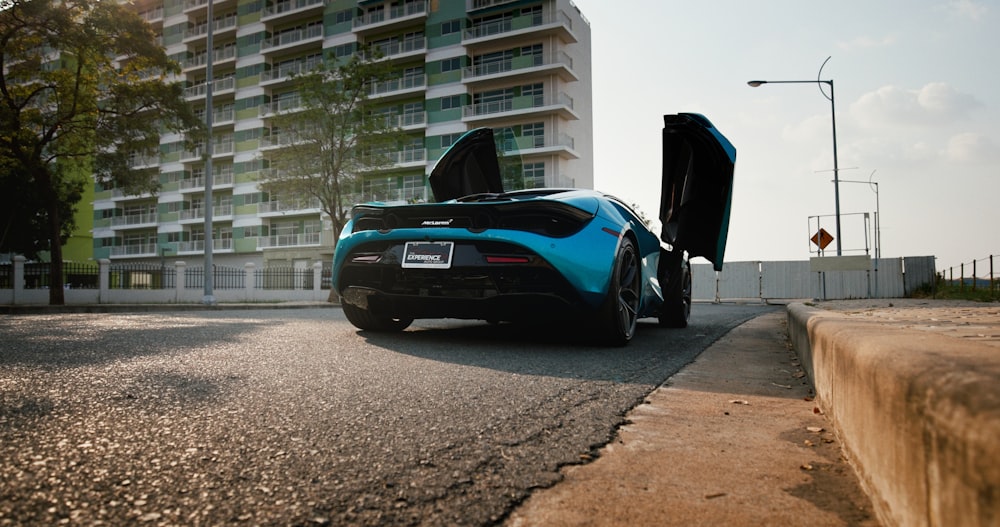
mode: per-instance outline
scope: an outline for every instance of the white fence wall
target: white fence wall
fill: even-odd
[[[757,299],[761,301],[805,298],[828,299],[895,298],[904,297],[921,286],[933,282],[936,274],[934,256],[883,259],[872,260],[872,269],[867,271],[838,271],[812,272],[808,261],[734,262],[725,264],[722,272],[716,273],[710,264],[693,264],[692,271],[694,300],[726,300]]]
[[[809,261],[734,262],[726,263],[722,272],[716,273],[710,264],[692,264],[693,298],[700,301],[801,299],[805,298],[828,299],[893,298],[904,297],[922,285],[933,283],[936,274],[934,256],[875,259],[870,271],[841,271],[811,272]],[[178,276],[176,287],[161,289],[110,289],[104,277],[100,289],[66,289],[65,296],[66,304],[133,303],[197,303],[203,301],[203,289],[185,288],[182,271]],[[295,289],[263,289],[250,286],[232,289],[215,288],[213,294],[218,302],[326,301],[330,291],[321,288],[321,267],[317,262],[313,270],[312,287]],[[22,287],[0,290],[0,304],[48,304],[48,289],[26,289]],[[253,284],[253,265],[248,263],[246,284]],[[15,272],[15,282],[23,283],[23,271]]]

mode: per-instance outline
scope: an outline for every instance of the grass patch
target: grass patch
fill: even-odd
[[[992,291],[989,283],[977,283],[974,291],[971,283],[963,284],[956,280],[938,280],[936,285],[925,285],[913,292],[912,298],[929,298],[951,300],[964,300],[980,302],[995,302],[1000,301],[1000,283],[994,281]]]

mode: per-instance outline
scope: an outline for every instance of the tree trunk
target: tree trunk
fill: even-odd
[[[49,287],[49,305],[65,305],[63,266],[62,261],[61,228],[61,219],[58,200],[50,195],[47,200],[50,248]]]

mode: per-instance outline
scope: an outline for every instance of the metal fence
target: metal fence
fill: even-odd
[[[109,269],[109,288],[114,289],[167,289],[175,287],[176,281],[176,271],[175,267],[148,263],[123,263],[121,264],[110,264]]]
[[[213,265],[212,270],[213,284],[213,288],[220,289],[240,289],[245,288],[245,278],[246,274],[243,268],[217,265]],[[203,289],[205,284],[205,267],[191,267],[185,269],[185,287],[189,289]]]
[[[65,287],[79,289],[97,289],[99,285],[99,267],[97,263],[67,261],[62,263],[63,282]],[[51,283],[50,276],[50,264],[46,262],[33,262],[24,264],[23,285],[24,289],[47,289]],[[0,289],[13,289],[14,271],[12,264],[6,263],[0,266]]]
[[[277,289],[292,290],[313,289],[314,285],[314,272],[312,268],[281,267],[269,267],[256,270],[254,274],[255,287],[259,289],[273,290]]]
[[[990,255],[984,258],[961,263],[957,266],[942,270],[938,277],[942,281],[946,281],[951,285],[959,287],[963,291],[967,289],[974,291],[987,290],[992,298],[1000,298],[1000,277],[996,275],[995,259],[999,257],[995,255]]]

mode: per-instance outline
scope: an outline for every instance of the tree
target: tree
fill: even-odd
[[[63,304],[62,243],[73,229],[72,214],[91,173],[101,184],[121,189],[126,195],[157,190],[158,181],[132,169],[132,156],[157,154],[161,130],[182,131],[199,129],[200,123],[184,100],[181,84],[167,82],[167,75],[181,71],[157,42],[150,26],[132,11],[116,2],[93,0],[7,0],[0,9],[0,182],[22,193],[15,202],[17,212],[1,217],[0,250],[33,255],[46,250],[50,253],[50,304]]]
[[[277,115],[272,120],[271,137],[284,147],[265,154],[271,168],[262,173],[259,183],[262,190],[283,199],[298,200],[317,199],[323,213],[331,219],[335,241],[346,223],[349,210],[359,195],[361,179],[366,175],[389,166],[407,137],[390,117],[379,113],[375,101],[369,98],[369,91],[392,76],[390,65],[368,49],[331,68],[320,67],[313,71],[296,77],[297,93],[301,110]]]

